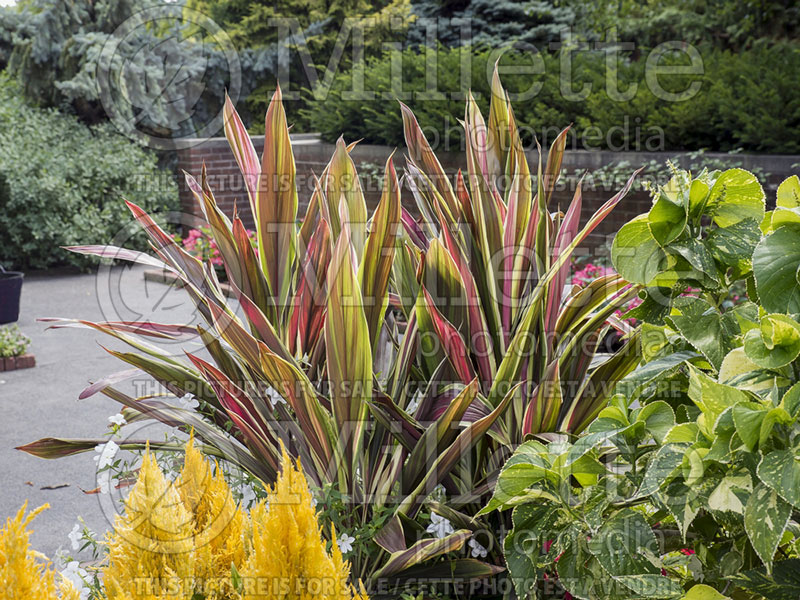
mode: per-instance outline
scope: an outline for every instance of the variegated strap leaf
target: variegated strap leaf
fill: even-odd
[[[553,256],[557,257],[567,250],[577,233],[580,221],[582,203],[581,182],[579,182],[575,191],[572,202],[560,226],[554,242]],[[550,334],[554,330],[562,299],[564,286],[571,267],[570,262],[565,262],[557,271],[549,287],[547,297],[547,305],[545,315],[545,332],[552,347],[555,343]]]
[[[328,286],[327,314],[325,324],[325,339],[332,412],[340,436],[339,447],[346,463],[341,467],[353,473],[362,442],[369,402],[372,396],[372,352],[368,325],[363,305],[361,290],[357,277],[354,251],[351,244],[349,223],[344,223],[341,234],[336,243],[327,276]],[[347,209],[343,200],[340,209],[343,214]]]
[[[497,189],[497,184],[506,172],[506,166],[511,145],[511,117],[507,95],[500,81],[497,64],[495,64],[491,84],[491,98],[488,122],[487,174],[491,185]]]
[[[248,195],[250,210],[255,221],[257,213],[256,205],[261,168],[259,160],[251,139],[232,102],[226,92],[223,117],[225,134],[243,177]]]
[[[331,247],[329,230],[327,221],[320,220],[304,251],[296,284],[297,288],[290,314],[287,342],[292,353],[303,356],[311,353],[321,335],[327,304],[326,280],[331,257]]]
[[[547,164],[544,173],[543,185],[545,193],[545,205],[549,205],[550,200],[560,175],[561,167],[566,146],[567,137],[570,127],[567,127],[558,135],[551,145],[550,149],[547,156]]]
[[[330,220],[332,241],[339,239],[346,221],[349,225],[350,232],[349,236],[358,258],[362,256],[366,238],[367,214],[366,204],[355,164],[342,137],[337,140],[335,151],[327,168],[327,176],[324,189],[327,202],[327,216]],[[345,212],[340,209],[343,202],[346,208]]]
[[[401,102],[400,104],[403,120],[405,139],[410,159],[419,170],[424,172],[446,204],[451,214],[455,216],[460,214],[459,202],[450,181],[421,129],[417,120],[410,108]]]
[[[296,250],[296,225],[298,201],[295,179],[296,172],[286,116],[282,101],[281,91],[278,86],[270,102],[265,119],[265,142],[258,188],[256,207],[256,218],[259,252],[265,274],[279,311],[285,306],[290,292],[292,280],[292,267]]]
[[[374,353],[378,347],[378,339],[388,303],[388,289],[400,226],[401,210],[400,185],[390,156],[386,163],[382,197],[372,220],[370,231],[358,272],[369,330],[369,337]]]

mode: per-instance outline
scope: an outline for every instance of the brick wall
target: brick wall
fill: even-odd
[[[235,206],[249,228],[254,226],[243,181],[225,138],[211,138],[178,152],[178,167],[199,178],[203,162],[205,162],[211,187],[218,203],[227,214],[232,214]],[[301,216],[304,212],[314,186],[314,174],[320,175],[334,151],[334,146],[320,142],[310,135],[292,136],[297,173],[297,182]],[[640,165],[653,159],[662,162],[674,157],[676,153],[646,153],[568,150],[564,155],[563,168],[572,171],[591,170],[612,162],[625,161],[632,165]],[[635,216],[650,209],[649,195],[640,191],[628,194],[611,214],[596,230],[589,243],[589,247],[600,245],[623,224]],[[800,157],[790,156],[736,155],[745,168],[759,168],[771,173],[770,180],[766,182],[768,201],[774,201],[774,190],[779,182],[793,172],[792,166],[800,162]],[[587,218],[623,185],[623,181],[587,181],[583,185],[583,220]],[[369,163],[382,167],[394,147],[359,144],[351,154],[356,164]],[[447,173],[455,173],[459,167],[465,169],[463,153],[440,153],[439,158]],[[380,199],[380,192],[376,181],[368,178],[361,181],[370,213]],[[200,215],[200,210],[182,178],[180,188],[182,210],[185,214]],[[554,204],[565,207],[573,197],[574,179],[562,183],[554,194]],[[408,189],[403,187],[403,203],[408,210],[416,214],[416,207]],[[259,157],[263,149],[263,136],[254,136],[253,141]],[[400,173],[404,160],[401,150],[395,153],[395,165]],[[723,154],[706,154],[708,158],[731,158]],[[531,165],[535,165],[537,158],[531,151],[528,157]],[[688,164],[691,158],[687,155],[679,158],[681,163]]]

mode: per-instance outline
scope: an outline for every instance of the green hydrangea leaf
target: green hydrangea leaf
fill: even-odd
[[[733,418],[738,435],[750,451],[753,451],[758,443],[760,435],[761,425],[768,411],[761,405],[757,403],[748,401],[739,403],[733,407]]]
[[[697,584],[692,587],[680,600],[730,600],[730,597],[724,595],[710,586],[703,584]]]
[[[659,574],[659,569],[646,558],[646,553],[658,554],[659,550],[657,541],[650,526],[645,519],[642,513],[628,509],[623,509],[611,517],[588,542],[588,549],[609,574],[615,577],[630,575]]]
[[[753,219],[759,223],[763,218],[765,213],[765,195],[763,189],[754,174],[743,169],[735,168],[723,172],[716,180],[710,192],[706,205],[706,212],[710,213],[715,223],[721,227],[728,227],[747,219]]]
[[[612,244],[611,259],[616,269],[624,278],[633,283],[647,284],[661,271],[665,268],[665,253],[651,233],[647,215],[640,215],[623,226],[617,233]]]
[[[791,505],[786,502],[772,489],[761,482],[753,491],[745,507],[744,514],[745,529],[753,547],[770,572],[771,564],[779,543],[787,526],[792,510]]]
[[[800,596],[800,559],[793,558],[775,563],[770,574],[765,567],[751,570],[736,575],[731,579],[737,586],[771,600],[797,600]]]
[[[792,175],[783,181],[779,186],[777,191],[776,206],[786,208],[793,208],[800,207],[800,178],[796,175]]]
[[[662,193],[656,200],[648,214],[647,220],[652,236],[662,247],[665,246],[682,234],[686,226],[688,216],[687,207],[675,202]]]
[[[775,369],[785,366],[795,360],[800,353],[800,324],[787,315],[777,314],[772,314],[762,317],[759,329],[752,329],[747,332],[744,339],[745,352],[750,359],[758,365],[764,368]]]
[[[800,264],[800,224],[787,224],[778,228],[771,234],[763,238],[754,250],[753,257],[753,269],[758,297],[764,309],[771,313],[800,313],[800,285],[797,279],[797,271]]]
[[[781,497],[794,506],[800,508],[800,457],[789,450],[775,450],[762,457],[757,469],[758,477]]]

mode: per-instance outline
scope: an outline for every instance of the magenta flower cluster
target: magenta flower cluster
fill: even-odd
[[[191,229],[184,238],[176,237],[186,251],[202,261],[210,261],[212,265],[219,268],[223,267],[223,260],[218,247],[210,231],[205,228]],[[255,243],[255,231],[248,229],[247,232],[252,242]]]
[[[616,271],[612,267],[608,267],[591,263],[586,263],[580,269],[578,264],[573,265],[573,273],[571,281],[572,285],[584,287],[599,278],[609,275],[615,275]],[[623,309],[615,311],[615,316],[620,317],[626,312],[640,305],[642,301],[640,297],[635,297],[627,303]],[[635,324],[635,319],[627,319],[631,324]]]

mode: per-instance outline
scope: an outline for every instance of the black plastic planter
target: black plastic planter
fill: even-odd
[[[3,324],[17,321],[19,316],[20,301],[23,278],[23,272],[7,271],[0,265],[0,324]]]

